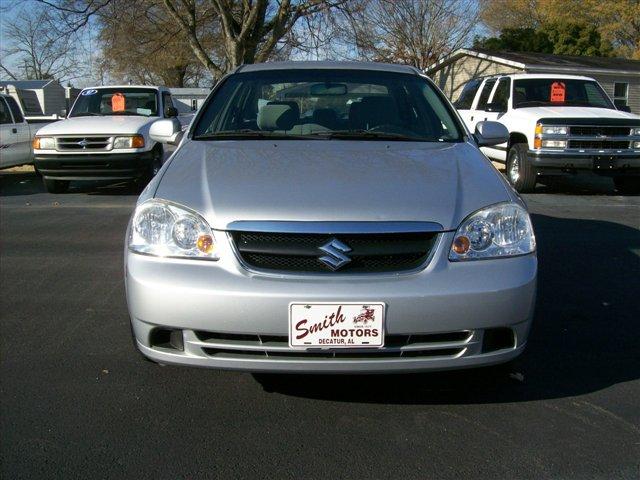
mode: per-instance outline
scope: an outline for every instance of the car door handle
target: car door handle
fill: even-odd
[[[16,134],[17,132],[17,128],[12,128],[12,133]]]
[[[474,116],[471,116],[470,119],[470,121],[473,121],[474,120]]]

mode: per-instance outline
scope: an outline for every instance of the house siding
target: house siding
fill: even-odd
[[[520,73],[524,70],[496,62],[484,59],[477,58],[469,55],[465,55],[454,61],[445,65],[430,75],[433,80],[436,84],[445,94],[450,100],[455,101],[459,95],[462,88],[468,81],[474,78],[482,77],[501,74]]]
[[[65,90],[58,82],[52,82],[45,86],[41,91],[43,103],[42,103],[44,114],[47,115],[59,114],[62,110],[67,108]]]

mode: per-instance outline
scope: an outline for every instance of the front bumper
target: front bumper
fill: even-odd
[[[35,168],[47,179],[64,180],[128,180],[142,177],[150,171],[153,158],[153,151],[125,153],[85,154],[56,154],[36,155],[34,159]]]
[[[588,152],[548,151],[528,150],[528,158],[532,165],[542,174],[555,174],[574,173],[578,171],[589,171],[600,174],[613,176],[620,175],[640,175],[640,151],[618,152]]]
[[[219,242],[220,261],[216,262],[158,258],[125,252],[126,286],[128,305],[137,346],[145,356],[162,363],[264,372],[363,373],[382,373],[453,369],[501,363],[516,357],[525,347],[535,303],[537,260],[535,254],[505,259],[464,262],[449,262],[446,256],[454,233],[442,233],[431,262],[424,270],[408,274],[367,275],[293,276],[253,273],[242,268],[228,243]],[[386,302],[385,338],[453,332],[468,332],[461,338],[452,338],[415,345],[386,346],[380,350],[328,350],[302,353],[287,346],[288,322],[288,307],[291,302]],[[513,334],[514,343],[506,348],[487,351],[483,337],[487,330],[507,326]],[[183,351],[153,343],[158,329],[178,329],[184,344]]]

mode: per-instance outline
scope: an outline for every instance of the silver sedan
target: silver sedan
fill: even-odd
[[[175,119],[160,120],[151,127],[154,140],[179,146],[139,199],[126,234],[125,261],[127,298],[136,345],[147,358],[163,363],[266,372],[397,372],[462,368],[507,362],[525,349],[535,303],[537,264],[534,232],[525,205],[478,148],[508,142],[508,134],[501,124],[481,121],[471,135],[452,107],[430,80],[411,67],[379,64],[321,62],[246,65],[220,80],[184,135]]]

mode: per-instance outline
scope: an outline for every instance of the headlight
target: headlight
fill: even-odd
[[[114,138],[113,149],[139,148],[143,148],[145,146],[144,137],[141,135],[135,135],[131,136],[122,136]]]
[[[640,127],[636,128],[635,127],[632,131],[632,135],[637,136],[635,135],[640,136]]]
[[[568,127],[564,126],[542,126],[541,133],[543,134],[562,135],[566,135],[568,132]]]
[[[541,144],[542,148],[566,148],[567,144],[567,140],[552,140],[542,139]]]
[[[487,207],[472,214],[463,221],[456,232],[449,255],[449,260],[458,261],[502,257],[508,257],[527,254],[535,251],[536,246],[534,233],[528,212],[518,204],[512,203],[503,203]]]
[[[128,240],[128,248],[133,252],[165,257],[181,257],[217,260],[214,235],[206,221],[196,213],[179,206],[158,200],[149,200],[136,208],[133,217]]]
[[[640,141],[637,141],[633,142],[633,148],[636,149],[640,149]]]
[[[34,149],[49,150],[56,150],[56,145],[55,138],[51,137],[40,137],[36,136],[33,140],[32,145]]]

